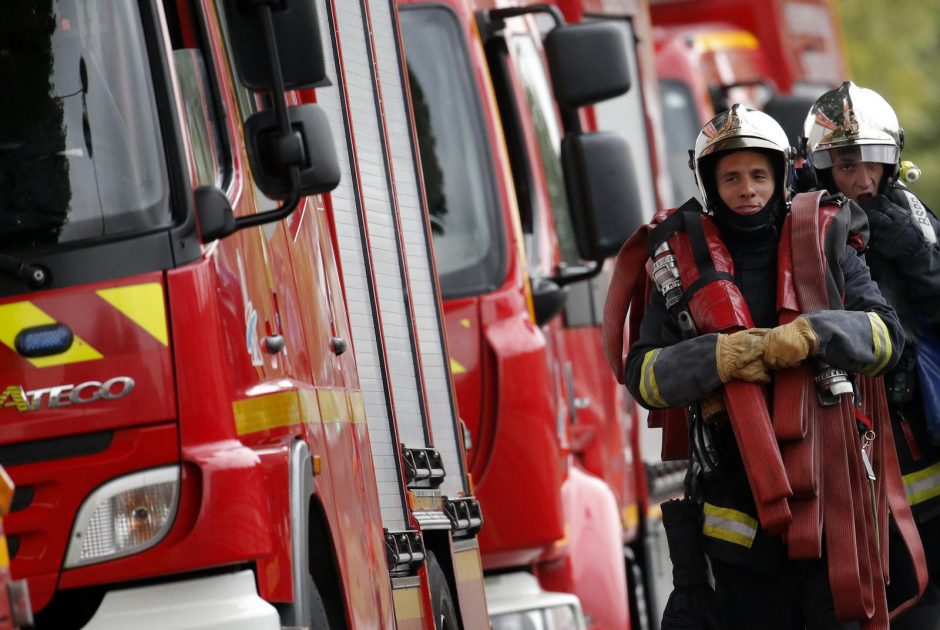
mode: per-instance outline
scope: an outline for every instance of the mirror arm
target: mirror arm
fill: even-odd
[[[273,84],[272,89],[272,98],[281,134],[285,136],[290,134],[290,123],[287,115],[284,83],[277,45],[271,6],[275,0],[255,0],[257,12],[261,19],[263,33],[268,55],[268,61],[272,75]]]
[[[578,110],[576,109],[561,108],[561,117],[566,136],[570,134],[581,133],[582,131],[581,122]]]
[[[565,25],[566,23],[562,13],[558,7],[551,4],[544,3],[542,4],[533,5],[522,7],[514,7],[489,10],[488,15],[492,21],[502,21],[506,19],[523,15],[535,13],[547,13],[552,18],[556,25],[556,27]]]
[[[597,276],[601,271],[603,267],[603,260],[597,261],[590,261],[583,265],[575,267],[561,268],[558,274],[552,276],[551,280],[560,286],[564,286],[578,282],[589,280]]]
[[[286,138],[292,134],[287,108],[283,75],[278,52],[271,6],[275,0],[255,0],[257,13],[260,17],[273,81],[272,98],[281,137]],[[300,170],[298,165],[290,166],[290,190],[283,204],[275,209],[235,219],[235,229],[237,230],[280,220],[293,212],[300,200]]]
[[[290,180],[291,182],[290,191],[282,206],[268,211],[236,218],[235,223],[235,231],[250,227],[278,221],[286,217],[292,213],[300,201],[299,186],[300,171],[298,166],[292,166],[290,169]]]
[[[547,13],[555,23],[556,27],[562,26],[566,24],[563,14],[558,7],[551,4],[544,3],[535,5],[520,7],[512,7],[479,12],[477,20],[482,39],[486,42],[505,28],[505,19],[536,13]]]

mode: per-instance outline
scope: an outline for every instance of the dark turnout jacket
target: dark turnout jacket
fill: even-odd
[[[922,524],[940,515],[940,450],[928,437],[922,396],[924,387],[917,369],[917,346],[923,342],[925,335],[935,336],[940,314],[940,223],[915,195],[902,185],[894,184],[883,194],[862,203],[869,219],[871,234],[866,256],[872,277],[878,284],[885,298],[897,311],[907,337],[908,343],[902,363],[886,379],[891,406],[895,443],[909,501],[916,520]],[[923,536],[932,571],[940,570],[940,532]]]

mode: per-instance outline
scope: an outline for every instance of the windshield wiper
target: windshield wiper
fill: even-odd
[[[47,285],[49,280],[49,274],[43,267],[31,264],[9,255],[0,253],[0,273],[13,277],[21,281],[29,288],[35,290],[41,289]]]

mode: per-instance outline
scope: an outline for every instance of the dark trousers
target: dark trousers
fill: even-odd
[[[924,547],[930,579],[923,595],[914,608],[904,613],[891,622],[891,630],[940,630],[940,519],[935,518],[918,525]],[[895,565],[891,565],[892,576],[896,575]]]
[[[858,623],[842,624],[836,620],[825,561],[819,560],[786,561],[774,573],[765,573],[717,560],[711,562],[716,592],[726,630],[847,630],[860,628]]]
[[[940,590],[937,586],[935,579],[931,578],[922,597],[914,608],[902,614],[890,624],[891,630],[940,630]]]

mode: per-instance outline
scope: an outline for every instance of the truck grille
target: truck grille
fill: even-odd
[[[25,443],[0,446],[0,464],[6,468],[17,466],[99,453],[107,449],[113,440],[113,431],[103,431],[94,433],[62,437]]]

